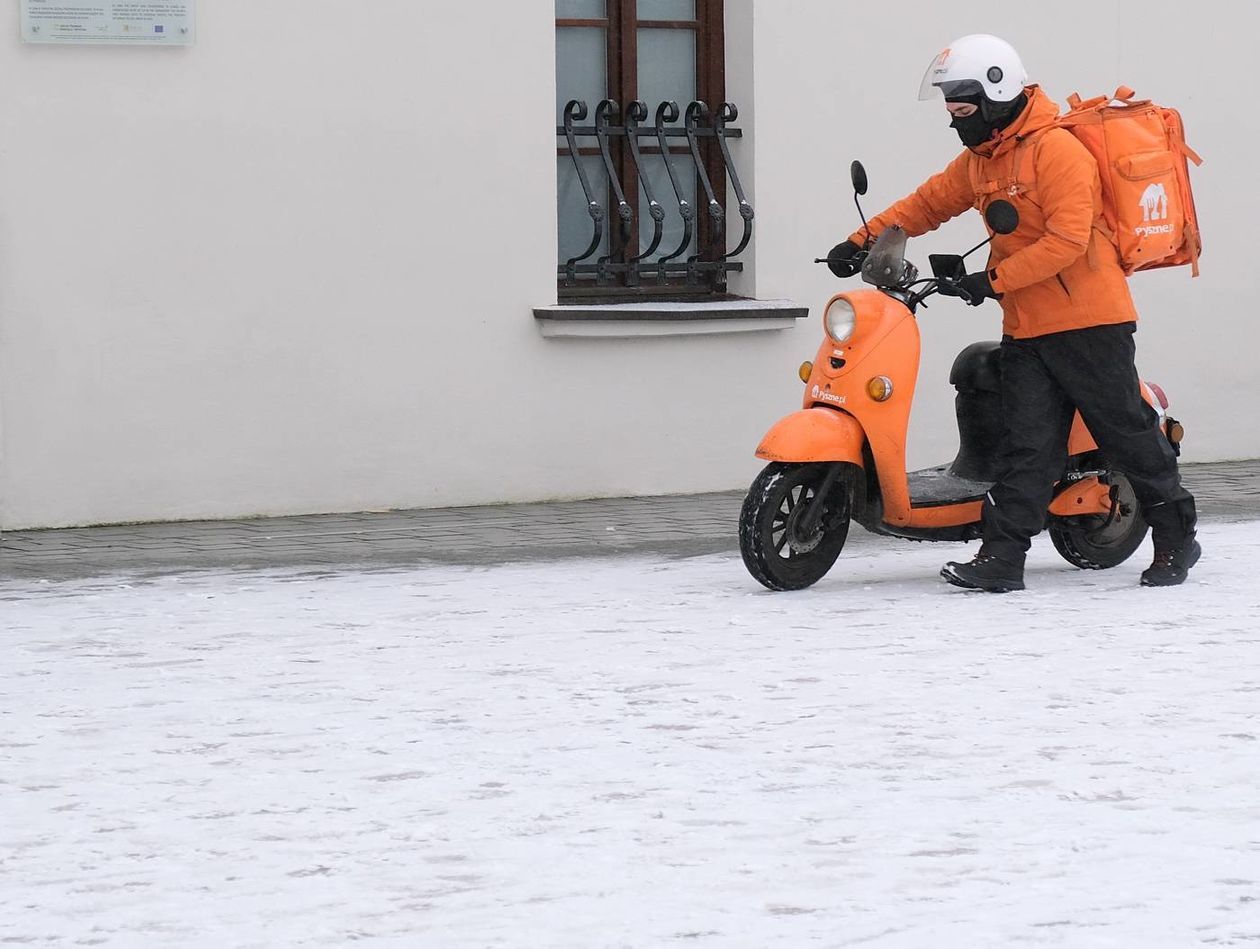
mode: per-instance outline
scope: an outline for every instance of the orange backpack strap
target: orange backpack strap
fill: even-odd
[[[981,181],[978,171],[978,162],[973,159],[968,162],[968,174],[974,201],[973,206],[977,209],[981,208],[984,198],[1001,190],[1006,186],[1000,182],[995,180]]]
[[[969,180],[974,198],[974,206],[978,211],[983,209],[986,198],[994,194],[1003,193],[1014,194],[1027,189],[1018,188],[1024,166],[1024,160],[1027,153],[1032,152],[1035,170],[1037,152],[1046,132],[1051,131],[1054,125],[1046,129],[1040,130],[1017,144],[1014,151],[1009,175],[1003,180],[994,179],[981,180],[978,170],[979,162],[973,159],[968,166]]]
[[[1068,96],[1067,102],[1071,111],[1094,108],[1114,100],[1127,101],[1131,100],[1136,93],[1132,88],[1123,85],[1117,88],[1114,96],[1098,96],[1083,100],[1079,93],[1074,92]]]
[[[1192,277],[1198,277],[1200,274],[1199,259],[1201,252],[1201,242],[1200,235],[1197,229],[1193,230],[1188,230],[1186,237],[1186,243],[1190,257],[1190,261],[1192,270]]]
[[[1093,110],[1109,102],[1110,98],[1106,96],[1097,96],[1083,101],[1081,97],[1078,93],[1074,93],[1069,96],[1067,100],[1070,110],[1070,114],[1085,111]],[[1070,116],[1064,116],[1061,118],[1067,118]]]
[[[1107,102],[1120,102],[1127,106],[1136,107],[1147,106],[1151,104],[1151,99],[1136,99],[1136,92],[1130,87],[1121,84],[1116,90],[1114,94]]]
[[[1138,107],[1150,104],[1150,100],[1135,100],[1136,93],[1131,87],[1120,85],[1112,96],[1097,96],[1084,101],[1077,92],[1068,97],[1069,112],[1059,118],[1060,125],[1069,125],[1093,124],[1102,121],[1101,110],[1109,106],[1114,102],[1119,102],[1128,107]]]
[[[1189,160],[1193,161],[1196,166],[1200,166],[1203,162],[1202,158],[1186,143],[1182,139],[1177,139],[1173,142],[1177,149],[1183,153]]]
[[[1099,215],[1092,224],[1092,230],[1086,254],[1089,268],[1092,272],[1098,270],[1099,264],[1098,252],[1092,232],[1096,232],[1101,235],[1103,239],[1113,246],[1118,246],[1117,234],[1107,225],[1104,215]]]
[[[1047,137],[1048,133],[1058,127],[1056,122],[1056,124],[1035,133],[1029,142],[1030,147],[1027,150],[1032,156],[1034,180],[1036,178],[1038,162],[1040,157],[1041,147]],[[1022,162],[1022,155],[1019,160],[1021,164],[1013,170],[1017,180],[1023,167]]]
[[[1185,128],[1179,112],[1174,109],[1162,109],[1165,124],[1170,129],[1170,138],[1173,146],[1178,151],[1188,160],[1199,166],[1203,163],[1203,159],[1185,142]]]

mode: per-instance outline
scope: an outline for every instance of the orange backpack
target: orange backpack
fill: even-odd
[[[1197,276],[1201,241],[1186,159],[1200,165],[1202,160],[1186,143],[1181,115],[1175,110],[1155,105],[1149,100],[1134,100],[1135,91],[1122,85],[1112,97],[1101,96],[1084,101],[1075,93],[1067,99],[1071,110],[1059,118],[1058,124],[1074,134],[1093,154],[1099,166],[1103,192],[1103,214],[1126,275],[1142,270],[1191,264],[1193,276]]]

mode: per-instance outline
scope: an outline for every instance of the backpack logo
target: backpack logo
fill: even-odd
[[[1145,222],[1164,220],[1168,219],[1168,200],[1165,185],[1161,182],[1150,184],[1143,193],[1140,199]]]
[[[1139,237],[1148,237],[1161,234],[1172,234],[1175,228],[1168,222],[1168,198],[1165,183],[1157,182],[1147,186],[1140,198],[1139,202],[1143,212],[1144,225],[1135,227],[1134,232]]]

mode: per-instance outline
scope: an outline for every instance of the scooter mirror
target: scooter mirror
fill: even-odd
[[[854,160],[851,164],[851,177],[852,185],[857,195],[861,196],[866,194],[868,187],[868,182],[866,173],[861,161]]]
[[[1010,234],[1017,228],[1019,221],[1019,214],[1015,207],[1009,202],[1001,198],[990,203],[985,212],[985,219],[991,230],[998,234]]]

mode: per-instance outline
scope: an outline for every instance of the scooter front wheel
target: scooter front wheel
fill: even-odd
[[[846,541],[850,519],[849,472],[842,467],[838,477],[832,473],[838,463],[772,463],[765,468],[753,483],[743,504],[739,524],[740,546],[744,562],[751,575],[769,589],[779,591],[804,589],[821,579],[834,564]],[[821,510],[815,510],[815,503],[825,486]]]

